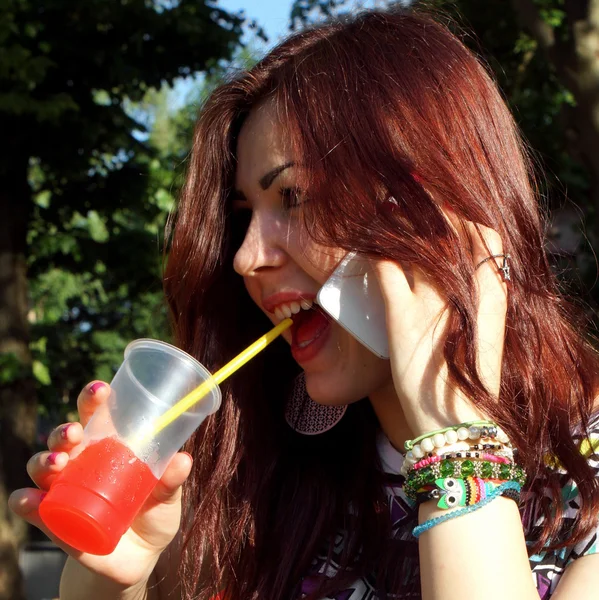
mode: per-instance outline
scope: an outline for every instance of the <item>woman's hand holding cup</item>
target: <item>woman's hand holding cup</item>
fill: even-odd
[[[82,389],[77,402],[81,423],[69,423],[61,425],[52,432],[48,440],[49,451],[36,453],[28,462],[27,471],[37,488],[26,488],[17,490],[9,497],[9,506],[16,514],[41,530],[54,542],[89,571],[106,578],[123,588],[138,585],[148,579],[161,553],[173,539],[179,528],[181,515],[181,487],[191,471],[192,459],[187,453],[176,453],[139,513],[112,553],[104,556],[98,556],[78,551],[59,540],[46,528],[39,515],[39,504],[55,479],[64,469],[69,461],[69,455],[75,453],[83,440],[83,429],[98,407],[106,403],[110,394],[110,387],[102,382],[95,382]]]

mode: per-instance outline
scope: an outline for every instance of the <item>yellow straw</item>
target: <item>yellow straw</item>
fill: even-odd
[[[197,402],[210,392],[214,387],[226,379],[249,361],[280,335],[280,334],[291,326],[293,322],[290,318],[287,318],[253,343],[219,370],[211,377],[205,381],[179,401],[156,420],[153,429],[146,437],[153,437],[166,427],[182,414],[188,410]]]

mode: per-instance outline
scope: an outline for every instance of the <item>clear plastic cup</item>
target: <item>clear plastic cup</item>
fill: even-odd
[[[107,403],[98,408],[85,428],[83,442],[71,453],[69,463],[57,477],[40,505],[40,516],[51,532],[64,542],[80,551],[101,555],[111,553],[131,524],[174,455],[205,419],[219,408],[221,401],[220,389],[216,385],[190,409],[157,433],[153,432],[155,421],[182,398],[210,378],[210,373],[194,358],[171,345],[156,340],[142,339],[130,343],[125,350],[125,359],[111,383],[111,393]]]

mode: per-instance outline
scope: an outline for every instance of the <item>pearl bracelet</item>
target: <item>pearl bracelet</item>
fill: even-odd
[[[442,435],[448,432],[455,431],[462,428],[466,429],[472,427],[476,429],[493,427],[494,428],[498,427],[493,422],[483,420],[477,421],[468,422],[457,425],[451,426],[431,432],[423,434],[412,440],[407,440],[404,444],[405,450],[408,451],[412,449],[414,445],[428,438],[434,438],[435,436]],[[479,432],[473,440],[478,437],[481,437]]]
[[[477,422],[473,424],[466,423],[456,426],[421,436],[413,440],[409,440],[405,442],[405,449],[412,452],[413,456],[417,459],[423,458],[426,453],[432,452],[437,448],[442,448],[445,446],[452,445],[459,441],[486,439],[496,439],[503,444],[509,444],[509,439],[506,433],[495,424],[488,422]]]

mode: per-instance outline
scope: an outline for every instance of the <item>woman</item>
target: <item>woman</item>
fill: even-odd
[[[347,22],[327,25],[292,36],[252,69],[216,90],[199,116],[187,181],[174,227],[165,284],[179,345],[213,371],[280,319],[294,312],[294,327],[279,341],[222,386],[223,404],[171,464],[149,502],[110,557],[71,554],[62,578],[61,598],[231,598],[420,598],[440,600],[458,597],[512,598],[561,600],[592,592],[599,581],[595,539],[599,498],[592,444],[599,428],[594,418],[598,358],[574,320],[572,307],[559,294],[544,251],[541,220],[522,141],[493,81],[475,57],[445,28],[422,13],[366,12]],[[369,257],[384,297],[391,358],[381,360],[313,305],[316,293],[348,250]],[[48,442],[52,452],[33,456],[28,469],[38,487],[45,490],[68,461],[67,451],[82,440],[80,424],[59,427]],[[13,511],[43,529],[36,511],[42,492],[22,489],[10,498]],[[110,390],[98,381],[81,392],[78,404],[83,425]],[[311,425],[303,413],[322,406],[317,435],[302,435]],[[286,398],[303,397],[302,380],[315,404],[290,405]],[[181,526],[181,485],[186,481]]]

